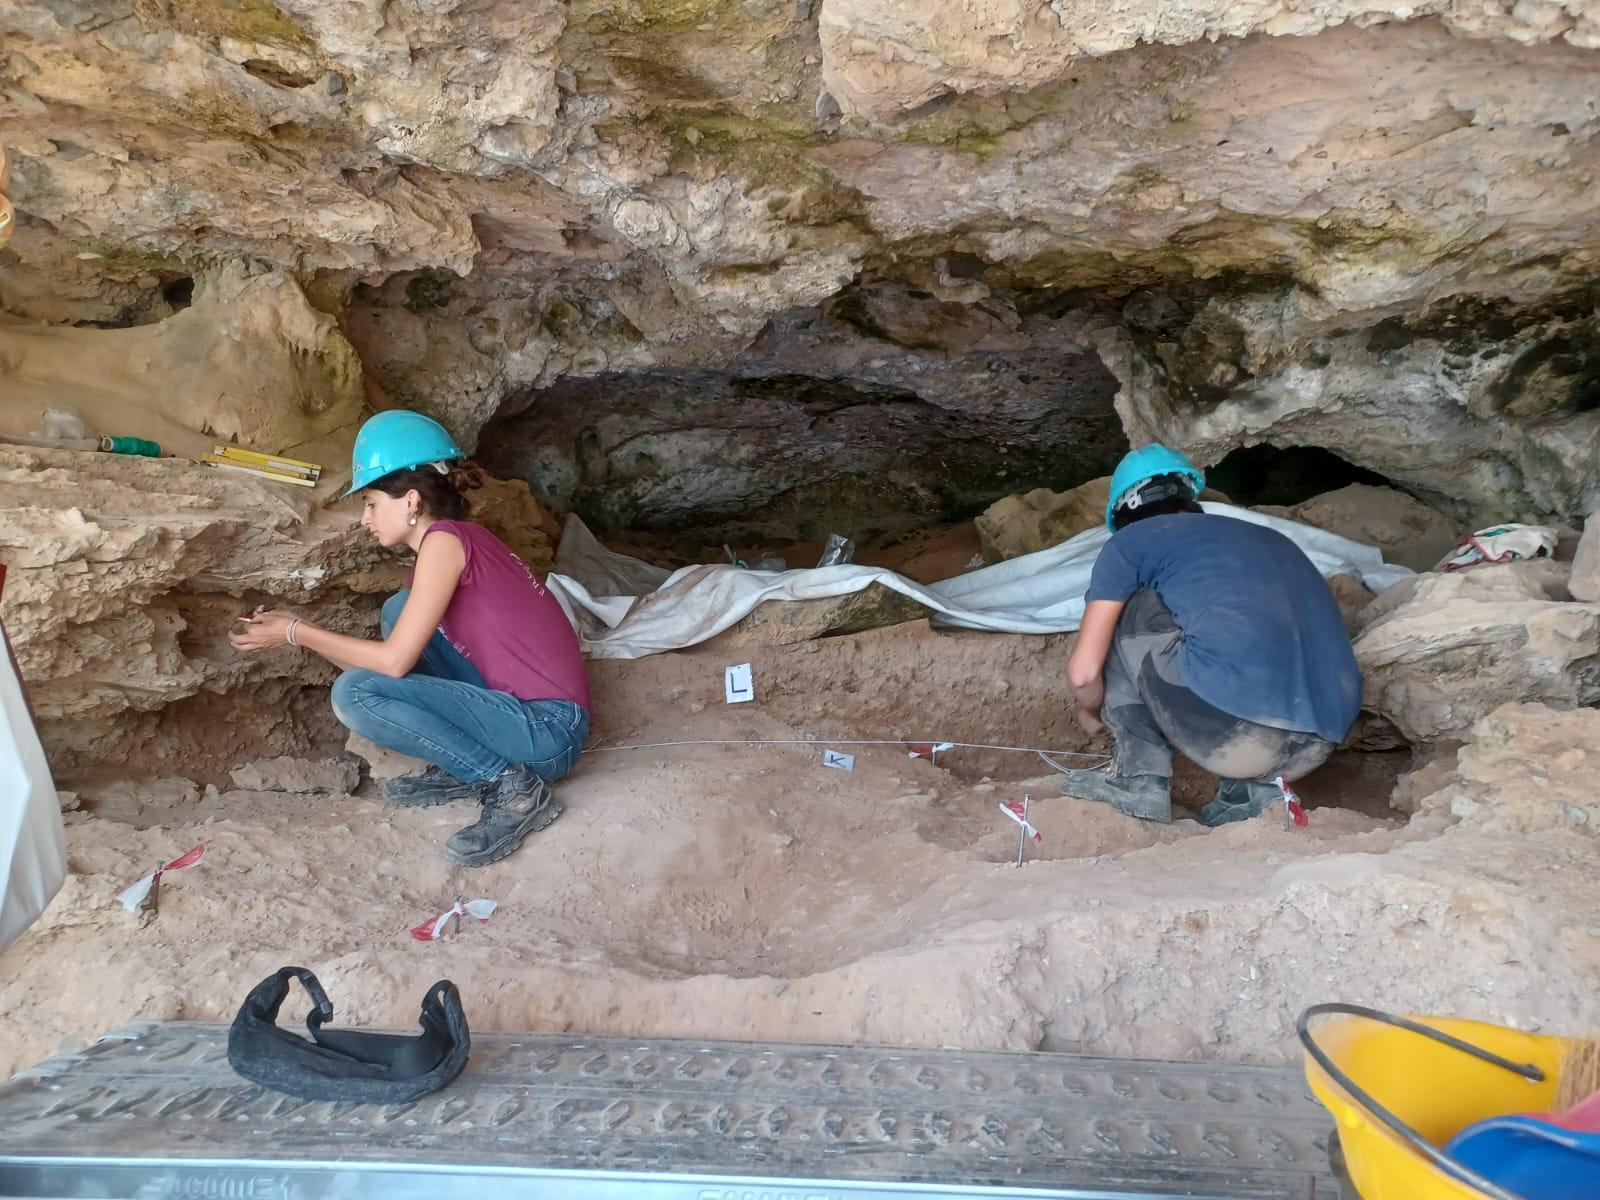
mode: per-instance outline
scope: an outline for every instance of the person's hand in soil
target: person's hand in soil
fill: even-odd
[[[1105,731],[1106,727],[1098,711],[1085,707],[1080,706],[1076,711],[1076,719],[1082,729],[1091,736],[1098,736]]]
[[[294,614],[281,610],[268,610],[259,607],[250,616],[239,618],[246,623],[245,628],[229,632],[229,640],[235,649],[246,652],[254,652],[288,644],[287,633],[290,622],[295,619]]]

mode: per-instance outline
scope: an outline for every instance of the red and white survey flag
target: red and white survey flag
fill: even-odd
[[[1024,814],[1024,804],[1020,800],[1010,802],[1000,802],[998,806],[1005,815],[1021,826],[1025,833],[1036,841],[1042,841],[1042,836],[1038,830],[1029,823]]]
[[[935,743],[912,744],[907,756],[913,758],[926,757],[936,760],[937,755],[954,748],[954,742],[939,742]]]
[[[161,875],[167,872],[189,868],[199,863],[204,855],[205,849],[202,843],[197,845],[179,857],[160,865],[152,872],[141,878],[118,895],[117,899],[127,911],[134,912],[150,892]]]
[[[1309,825],[1308,814],[1298,796],[1280,774],[1274,781],[1283,796],[1286,819],[1295,826],[1304,827]]]
[[[497,908],[497,902],[490,899],[477,899],[463,903],[457,901],[451,909],[412,928],[409,933],[413,939],[426,942],[439,939],[447,923],[455,916],[470,916],[481,921],[486,921]]]

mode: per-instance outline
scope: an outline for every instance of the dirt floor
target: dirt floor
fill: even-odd
[[[328,986],[340,1021],[407,1027],[435,978],[456,981],[474,1027],[1274,1059],[1292,1054],[1292,1022],[1303,1005],[1331,998],[1529,1023],[1562,1020],[1580,1008],[1581,978],[1554,978],[1539,965],[1555,946],[1592,962],[1595,948],[1564,914],[1594,898],[1593,869],[1568,834],[1524,835],[1509,860],[1503,838],[1434,815],[1407,820],[1384,803],[1408,753],[1344,754],[1300,788],[1312,808],[1310,828],[1287,830],[1276,814],[1213,832],[1186,818],[1158,827],[1062,795],[1036,754],[955,749],[936,767],[896,746],[856,746],[827,738],[935,738],[1096,753],[1071,722],[1062,671],[1068,639],[941,633],[918,622],[852,636],[774,647],[735,632],[690,652],[595,666],[598,747],[558,789],[566,814],[509,859],[472,873],[452,869],[439,850],[446,835],[474,817],[466,805],[419,811],[387,810],[364,781],[358,796],[199,790],[189,783],[78,781],[84,810],[68,814],[72,877],[43,921],[0,957],[0,1075],[138,1017],[229,1019],[250,985],[285,963],[312,967]],[[112,901],[151,862],[205,843],[204,864],[168,878],[158,918],[142,927]],[[459,894],[499,901],[495,916],[434,944],[415,943],[406,932]],[[822,745],[621,747],[649,741],[813,737],[857,756],[852,772],[822,767]],[[1016,868],[1017,829],[996,806],[1028,794],[1044,838]],[[735,707],[722,702],[724,665],[752,661],[758,700]],[[1212,781],[1186,770],[1176,792],[1191,809],[1206,800]]]

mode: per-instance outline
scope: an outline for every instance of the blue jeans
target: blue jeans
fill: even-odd
[[[411,673],[399,679],[361,668],[344,671],[332,686],[333,713],[347,728],[388,749],[429,761],[466,783],[493,779],[514,765],[524,765],[549,782],[562,778],[572,769],[589,734],[589,716],[578,704],[563,700],[521,700],[509,693],[491,690],[475,667],[460,654],[440,632],[435,632]],[[380,628],[386,638],[395,626],[410,592],[403,589],[384,603]]]

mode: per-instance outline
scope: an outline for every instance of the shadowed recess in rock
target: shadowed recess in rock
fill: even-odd
[[[723,371],[653,371],[569,379],[511,398],[483,434],[478,455],[499,474],[525,477],[540,499],[559,510],[576,510],[597,528],[692,532],[710,538],[804,541],[843,528],[863,536],[970,517],[1000,496],[1037,487],[1066,488],[1107,472],[1127,446],[1111,402],[1117,383],[1088,341],[1087,331],[1106,317],[1093,308],[1023,318],[1007,298],[993,297],[980,304],[954,304],[902,284],[882,281],[848,289],[821,306],[783,314]]]
[[[1261,444],[1232,451],[1220,462],[1205,471],[1208,485],[1226,494],[1236,503],[1247,506],[1268,505],[1291,506],[1354,483],[1387,488],[1392,482],[1380,474],[1348,462],[1332,452],[1313,446],[1277,446]]]

